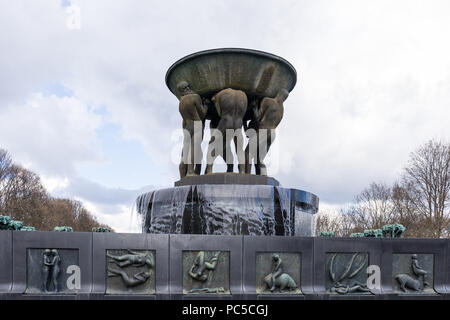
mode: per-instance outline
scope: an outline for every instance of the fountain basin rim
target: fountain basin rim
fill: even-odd
[[[263,176],[251,174],[227,173],[223,173],[219,172],[206,175],[202,175],[188,176],[181,179],[175,182],[174,185],[176,187],[180,186],[197,185],[206,185],[204,184],[213,185],[219,184],[242,185],[263,185],[280,186],[280,184],[275,178],[268,176]]]
[[[316,214],[319,209],[319,197],[315,194],[308,191],[303,190],[294,188],[286,188],[281,186],[267,185],[248,185],[250,187],[275,188],[285,190],[289,190],[291,194],[295,199],[295,202],[306,210],[311,210],[311,214]],[[190,187],[194,189],[201,186],[205,187],[216,188],[228,188],[232,189],[238,187],[244,187],[247,185],[240,184],[203,184],[201,185],[187,185],[171,187],[168,187],[157,189],[141,194],[138,198],[151,194],[162,191],[166,192],[172,190],[180,189]]]
[[[165,78],[165,82],[170,91],[176,96],[178,96],[176,92],[173,91],[169,83],[169,80],[172,73],[178,66],[196,58],[208,55],[221,54],[231,54],[235,53],[253,55],[267,58],[278,62],[284,65],[292,72],[293,76],[293,80],[292,84],[290,88],[286,88],[289,92],[292,91],[296,84],[297,80],[297,72],[293,65],[285,59],[279,56],[266,52],[258,50],[253,49],[241,48],[217,48],[215,49],[209,49],[196,52],[188,55],[178,60],[170,66],[166,73]]]

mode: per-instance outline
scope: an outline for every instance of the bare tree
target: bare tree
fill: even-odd
[[[316,217],[316,235],[320,232],[334,232],[335,236],[340,237],[347,237],[352,233],[355,228],[353,223],[349,216],[342,210],[338,212],[327,211],[321,210]]]
[[[412,153],[402,176],[402,184],[403,188],[407,193],[407,198],[413,206],[418,215],[423,221],[423,227],[429,230],[426,236],[438,238],[444,236],[448,236],[449,220],[450,174],[450,144],[437,141],[431,140]]]
[[[97,220],[83,205],[80,201],[70,199],[52,198],[49,202],[49,209],[46,216],[45,230],[53,230],[54,227],[59,226],[69,226],[73,227],[74,231],[91,231],[93,227],[107,227],[107,226],[100,224]]]
[[[2,209],[5,201],[4,196],[4,192],[2,192],[4,189],[11,171],[12,161],[9,155],[6,150],[0,149],[0,210]]]
[[[320,211],[319,211],[315,218],[315,226],[316,230],[315,231],[317,235],[320,232],[334,232],[335,234],[339,232],[340,230],[340,226],[337,222],[337,220],[335,216],[333,216],[328,212],[322,210]]]
[[[385,225],[393,222],[394,216],[394,207],[391,199],[392,191],[390,187],[382,183],[373,183],[354,198],[356,201],[343,210],[345,212],[353,223],[355,231],[361,232],[366,229],[378,229]]]
[[[6,150],[0,149],[0,182],[3,181],[9,172],[9,170],[12,164],[12,162],[11,158]]]
[[[406,229],[404,236],[407,237],[413,237],[418,238],[429,237],[429,231],[430,227],[427,222],[425,218],[418,213],[415,206],[411,200],[407,187],[397,182],[392,186],[392,201],[394,208],[394,215],[393,222],[402,224]]]
[[[15,219],[28,223],[36,222],[37,218],[40,214],[42,207],[45,203],[48,197],[47,193],[40,181],[40,178],[34,173],[24,168],[13,164],[10,167],[9,173],[1,191],[2,197],[2,211],[13,217]]]
[[[338,235],[348,236],[352,232],[361,232],[367,229],[378,229],[387,224],[400,223],[406,227],[405,237],[448,237],[450,233],[450,171],[450,144],[431,140],[412,153],[399,182],[394,183],[392,187],[382,183],[373,183],[356,196],[354,202],[341,210],[341,214],[319,213],[316,225],[317,232],[324,231],[331,231]]]
[[[80,201],[68,199],[60,199],[51,197],[42,184],[39,176],[33,172],[13,163],[8,153],[4,150],[0,148],[0,214],[10,216],[15,220],[20,220],[26,225],[33,226],[38,230],[46,230],[51,231],[56,226],[72,226],[75,231],[91,231],[93,227],[107,227],[112,230],[108,226],[100,224],[97,220],[83,205]]]

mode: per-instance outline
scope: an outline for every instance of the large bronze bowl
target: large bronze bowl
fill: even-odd
[[[180,95],[177,89],[177,84],[182,81],[187,81],[191,89],[202,96],[209,97],[221,90],[227,88],[239,89],[245,91],[249,96],[270,97],[275,97],[280,89],[292,90],[296,83],[296,70],[289,62],[278,56],[268,53],[256,50],[236,48],[225,48],[202,51],[187,56],[174,63],[168,70],[166,74],[166,84],[174,95],[180,98]]]

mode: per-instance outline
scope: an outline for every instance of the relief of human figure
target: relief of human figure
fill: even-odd
[[[215,137],[212,133],[208,148],[208,159],[205,174],[211,174],[214,161],[220,154],[227,164],[227,172],[233,172],[233,165],[231,146],[231,141],[234,140],[235,148],[238,159],[238,165],[239,173],[245,173],[245,157],[242,145],[243,143],[243,136],[242,131],[243,119],[246,112],[248,103],[246,94],[242,91],[229,88],[220,91],[211,99],[220,118],[218,121],[211,121],[211,125],[212,130],[216,129],[221,134],[222,140],[222,150],[216,150]],[[235,134],[227,134],[227,130]]]
[[[407,288],[413,291],[419,291],[417,292],[423,291],[425,287],[430,285],[425,279],[428,272],[422,268],[419,264],[418,257],[416,253],[411,256],[411,266],[413,273],[416,277],[412,276],[408,274],[397,274],[394,278],[398,283],[400,288],[403,292],[407,292]]]
[[[275,254],[273,257],[273,267],[271,276],[272,284],[270,291],[274,291],[275,289],[275,279],[283,273],[282,262],[281,257],[280,259],[279,255]]]
[[[136,252],[128,249],[129,254],[119,255],[114,255],[107,253],[107,257],[111,258],[113,262],[117,264],[120,268],[123,268],[132,265],[136,267],[138,267],[146,265],[150,268],[154,267],[154,262],[151,254],[147,253]]]
[[[44,289],[45,292],[57,292],[58,290],[58,278],[60,271],[60,262],[61,260],[58,251],[55,249],[45,249],[43,253],[43,267]],[[53,284],[53,290],[51,291],[50,290]]]
[[[189,275],[194,279],[203,282],[205,282],[208,278],[209,271],[213,271],[216,267],[220,253],[220,251],[215,252],[213,256],[210,261],[206,261],[205,255],[205,251],[199,251],[195,258],[190,270],[189,271]]]
[[[272,257],[272,269],[270,274],[266,275],[264,279],[264,284],[265,282],[267,288],[273,293],[278,287],[281,293],[285,289],[293,290],[297,288],[297,285],[290,275],[284,272],[283,273],[283,269],[282,260],[278,254],[274,254]]]
[[[202,154],[201,145],[205,123],[205,119],[208,109],[206,101],[201,99],[203,98],[191,89],[186,81],[182,81],[178,83],[177,88],[181,95],[179,103],[179,111],[183,119],[182,123],[184,136],[183,141],[183,148],[181,160],[179,167],[180,178],[200,174]],[[201,163],[195,163],[196,160]],[[197,130],[195,129],[197,124]]]
[[[252,160],[255,165],[255,173],[258,175],[267,175],[266,165],[264,164],[264,160],[276,136],[275,130],[283,118],[284,109],[283,102],[288,98],[289,93],[286,89],[281,89],[275,98],[264,97],[261,101],[259,107],[256,100],[252,102],[252,119],[248,128],[256,130],[257,147],[252,150],[250,142],[247,146],[245,151],[246,161],[245,171],[249,174],[251,171],[251,166]]]
[[[108,277],[120,276],[127,287],[132,287],[137,286],[144,283],[149,279],[151,275],[150,271],[143,271],[135,274],[131,277],[123,270],[114,269],[109,267],[108,268]]]
[[[335,292],[341,294],[345,294],[359,292],[370,292],[370,290],[367,286],[366,284],[357,281],[353,281],[349,284],[345,284],[337,283],[331,288],[331,292]]]
[[[420,277],[424,277],[426,276],[428,272],[422,268],[419,264],[418,258],[417,254],[413,254],[411,257],[411,261],[412,267],[414,274]]]

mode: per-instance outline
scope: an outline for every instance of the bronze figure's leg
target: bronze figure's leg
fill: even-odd
[[[186,166],[184,162],[183,160],[183,159],[182,159],[179,165],[179,170],[180,178],[184,178],[186,176],[187,172],[187,164]],[[182,153],[182,158],[183,158],[183,154]]]
[[[194,174],[194,166],[195,146],[195,138],[193,122],[191,122],[188,129],[189,133],[189,140],[188,144],[189,146],[189,150],[188,157],[189,161],[187,165],[187,172],[186,176],[193,176]]]
[[[242,149],[243,139],[243,135],[240,129],[238,129],[238,133],[239,137],[235,136],[234,138],[234,142],[237,156],[238,160],[238,170],[240,174],[244,174],[245,172],[245,168],[246,164],[244,152]]]
[[[273,142],[276,136],[275,130],[269,129],[262,129],[267,131],[266,132],[266,133],[261,132],[261,134],[258,145],[258,159],[259,173],[256,173],[263,176],[267,176],[267,171],[266,166],[264,162],[264,160],[268,153],[271,145]]]
[[[255,129],[251,128],[249,128],[246,132],[248,139],[248,143],[245,150],[245,171],[246,175],[251,173],[252,161],[255,166],[256,166],[257,160],[257,155],[258,145],[257,147],[258,139],[257,134]]]
[[[184,119],[182,123],[183,129],[183,145],[181,158],[179,168],[180,178],[184,178],[187,174],[188,170],[188,162],[189,156],[190,136],[188,128],[188,124],[186,120]]]
[[[247,145],[244,152],[245,154],[245,172],[246,174],[250,174],[251,172],[251,167],[249,151],[249,144],[247,144]]]
[[[224,146],[223,147],[223,156],[222,156],[227,165],[227,172],[233,172],[234,168],[234,161],[231,146],[231,144],[233,137],[230,133],[227,137],[227,135],[225,131],[224,134],[223,132],[224,136],[223,142]]]
[[[210,127],[211,134],[211,138],[209,143],[208,145],[207,158],[207,162],[205,170],[205,174],[211,174],[212,172],[213,164],[218,155],[219,157],[218,151],[215,145],[216,143],[216,138],[220,132],[218,130],[218,126],[219,120],[217,119],[215,120],[211,120]]]
[[[201,166],[202,153],[201,146],[202,138],[203,140],[204,121],[195,121],[192,123],[192,127],[190,127],[190,139],[191,137],[190,146],[190,164],[188,164],[188,169],[187,176],[192,176],[196,174],[197,167]]]
[[[52,271],[52,277],[53,287],[53,292],[57,292],[58,290],[58,278],[57,280],[60,271],[59,266],[56,264],[55,264]]]
[[[201,165],[202,167],[201,161],[203,157],[203,153],[202,151],[201,144],[203,140],[204,136],[205,123],[205,119],[204,118],[202,122],[201,133],[201,139],[198,140],[196,146],[199,157],[199,159],[198,157],[199,163],[196,163],[195,166],[194,171],[195,175],[200,175],[201,173]]]
[[[109,275],[108,273],[108,277],[115,276],[120,276],[127,287],[133,287],[141,284],[146,282],[150,275],[148,272],[141,272],[134,275],[133,274],[133,278],[129,277],[127,273],[125,271],[108,268]]]
[[[43,270],[44,279],[43,286],[44,292],[48,292],[50,279],[50,268],[51,267],[44,265]]]

